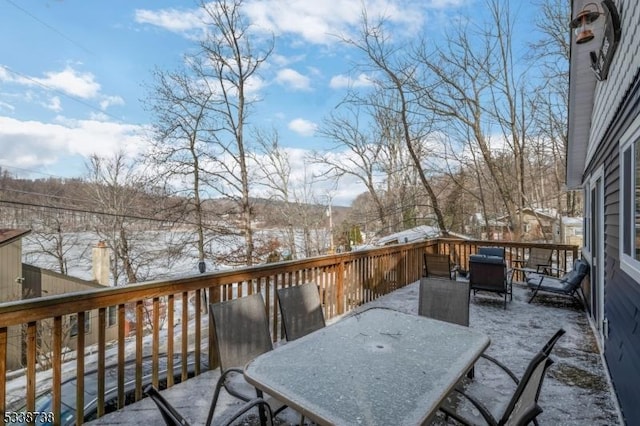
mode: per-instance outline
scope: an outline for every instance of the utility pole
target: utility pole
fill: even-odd
[[[330,243],[329,254],[334,254],[335,252],[334,245],[333,230],[332,211],[331,198],[329,198],[329,204],[327,212],[327,215],[329,219],[329,223]]]

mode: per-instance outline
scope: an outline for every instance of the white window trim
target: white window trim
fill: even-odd
[[[620,204],[619,213],[620,235],[619,251],[620,261],[620,268],[633,279],[640,284],[640,261],[630,256],[624,252],[624,246],[625,238],[630,238],[624,231],[624,201],[628,194],[625,194],[623,185],[624,181],[624,167],[623,156],[625,151],[631,147],[633,150],[633,145],[640,137],[640,117],[639,115],[621,138],[619,145],[619,160]],[[632,167],[634,164],[635,153],[632,150]],[[632,187],[634,187],[633,179],[634,171],[632,168]]]
[[[590,265],[592,260],[591,251],[591,220],[591,177],[585,181],[583,191],[584,200],[583,223],[583,243],[582,254]]]

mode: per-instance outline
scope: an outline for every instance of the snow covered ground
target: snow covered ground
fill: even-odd
[[[503,310],[502,298],[489,294],[479,294],[471,299],[470,327],[480,330],[489,335],[492,344],[486,352],[502,361],[518,375],[522,374],[531,358],[555,332],[560,326],[567,331],[557,344],[552,354],[555,364],[551,366],[542,388],[539,403],[544,410],[537,420],[542,425],[610,425],[622,424],[618,408],[591,326],[585,313],[567,298],[543,297],[528,305],[528,291],[518,286],[514,286],[514,300]],[[196,378],[163,391],[163,395],[194,425],[204,424],[207,414],[215,381],[219,374],[217,370],[208,372]],[[91,424],[113,425],[161,424],[162,418],[152,402],[146,399],[99,419]],[[361,307],[384,306],[417,315],[419,283],[415,283]],[[494,367],[480,360],[477,365],[475,382],[485,384],[504,397],[513,389],[509,380]],[[277,422],[282,425],[295,424],[299,421],[299,415],[286,409]],[[225,396],[220,407],[221,415],[232,412],[238,406],[237,402]],[[243,424],[258,424],[255,416],[250,415]],[[434,424],[450,424],[442,417],[438,417]]]

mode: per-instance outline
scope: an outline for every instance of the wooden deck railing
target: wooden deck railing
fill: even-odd
[[[36,409],[37,383],[40,375],[50,376],[50,391],[55,419],[61,419],[61,385],[68,375],[82,377],[89,363],[88,355],[79,349],[74,360],[63,368],[63,358],[66,317],[77,314],[77,347],[83,347],[85,312],[97,311],[98,345],[90,350],[97,359],[97,415],[105,414],[105,395],[107,365],[109,358],[117,359],[117,407],[123,407],[127,398],[125,382],[132,379],[125,376],[125,361],[135,362],[135,388],[133,394],[135,400],[142,398],[143,374],[143,360],[151,359],[151,380],[156,386],[162,378],[160,358],[165,357],[167,386],[172,386],[174,374],[185,381],[189,374],[199,374],[204,365],[216,366],[215,350],[210,350],[212,328],[208,327],[206,304],[261,292],[265,298],[273,340],[279,340],[282,336],[275,289],[314,281],[319,286],[326,319],[340,315],[356,307],[418,280],[422,274],[422,252],[450,253],[454,262],[467,269],[469,255],[483,245],[498,245],[507,247],[507,259],[523,256],[532,245],[516,243],[439,239],[307,259],[205,274],[182,279],[152,282],[0,304],[0,411],[13,410],[22,404],[28,413]],[[24,386],[8,394],[7,354],[10,331],[17,328],[22,331],[26,365],[24,371]],[[43,338],[51,339],[48,346],[53,368],[46,372],[37,371],[37,358]],[[111,306],[117,310],[118,339],[114,342],[106,342],[107,313]],[[545,246],[554,248],[559,264],[565,265],[568,259],[577,257],[577,246]],[[85,392],[83,379],[76,383],[77,418],[82,419]],[[133,337],[126,336],[129,322],[134,322]],[[43,324],[50,328],[48,334],[38,333]],[[192,359],[193,371],[187,370]]]

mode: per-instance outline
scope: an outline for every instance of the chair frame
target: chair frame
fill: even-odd
[[[580,304],[583,308],[586,306],[585,299],[581,284],[584,279],[589,273],[589,268],[587,263],[583,259],[578,259],[574,264],[574,269],[566,273],[560,278],[544,274],[531,274],[531,278],[527,278],[527,285],[532,292],[531,296],[528,303],[532,302],[539,292],[544,292],[564,296],[569,296]],[[545,285],[545,280],[554,284],[558,284],[562,283],[563,279],[576,270],[577,282],[568,289],[563,289]],[[578,262],[586,264],[584,273],[577,272],[577,268],[579,268]],[[564,270],[556,268],[548,268],[549,271],[565,272]]]
[[[513,282],[513,278],[516,271],[519,271],[523,273],[526,281],[526,274],[531,273],[547,273],[552,267],[552,263],[551,261],[553,253],[552,249],[532,247],[529,252],[529,257],[526,259],[512,259],[510,263],[520,265],[512,267],[510,274],[510,281]]]
[[[536,378],[534,375],[538,374],[539,381],[536,385],[533,405],[523,412],[517,424],[527,425],[531,421],[537,426],[537,416],[543,412],[542,408],[537,404],[546,371],[554,362],[550,357],[551,352],[558,341],[566,332],[561,328],[552,336],[538,353],[534,355],[523,375],[519,380],[512,371],[502,363],[490,356],[483,354],[481,356],[493,363],[507,374],[514,382],[517,385],[513,395],[501,416],[500,420],[496,419],[489,409],[480,401],[474,397],[464,392],[458,385],[453,391],[464,397],[474,406],[489,425],[500,426],[505,424],[518,407],[519,400],[527,389],[527,386],[532,378]],[[444,404],[440,410],[460,423],[466,425],[474,424],[454,410]]]
[[[189,422],[169,403],[153,385],[148,385],[143,392],[151,398],[158,408],[162,415],[164,421],[167,426],[190,426]],[[221,426],[228,426],[245,414],[251,409],[257,406],[261,413],[261,417],[263,411],[269,421],[269,425],[273,425],[273,413],[268,403],[261,398],[254,398],[241,406],[240,409],[224,422]]]
[[[454,281],[438,278],[422,278],[420,282],[418,314],[423,316],[464,326],[469,326],[469,314],[470,292],[469,282],[461,281]]]
[[[326,324],[322,307],[318,286],[313,282],[309,282],[301,285],[283,288],[277,290],[278,302],[282,320],[282,324],[287,341],[292,341],[312,332],[325,327]]]
[[[452,280],[456,280],[456,273],[457,269],[452,265],[450,257],[448,254],[441,254],[427,253],[423,253],[424,272],[423,276],[428,277],[438,277],[447,278]]]
[[[227,379],[233,375],[243,375],[243,368],[246,363],[258,356],[273,349],[264,300],[260,292],[245,297],[217,303],[211,303],[209,311],[214,330],[215,346],[221,373],[215,388],[207,420],[207,426],[212,423],[220,393],[223,387],[231,395],[247,403],[255,398],[263,398],[263,392],[255,388],[255,397],[247,395],[235,390]],[[261,424],[265,424],[266,419],[263,408],[259,407]],[[249,330],[255,332],[248,336],[241,334]],[[234,350],[234,343],[239,343],[240,350]],[[287,407],[282,405],[275,413],[276,414]],[[240,336],[242,341],[238,342]]]

